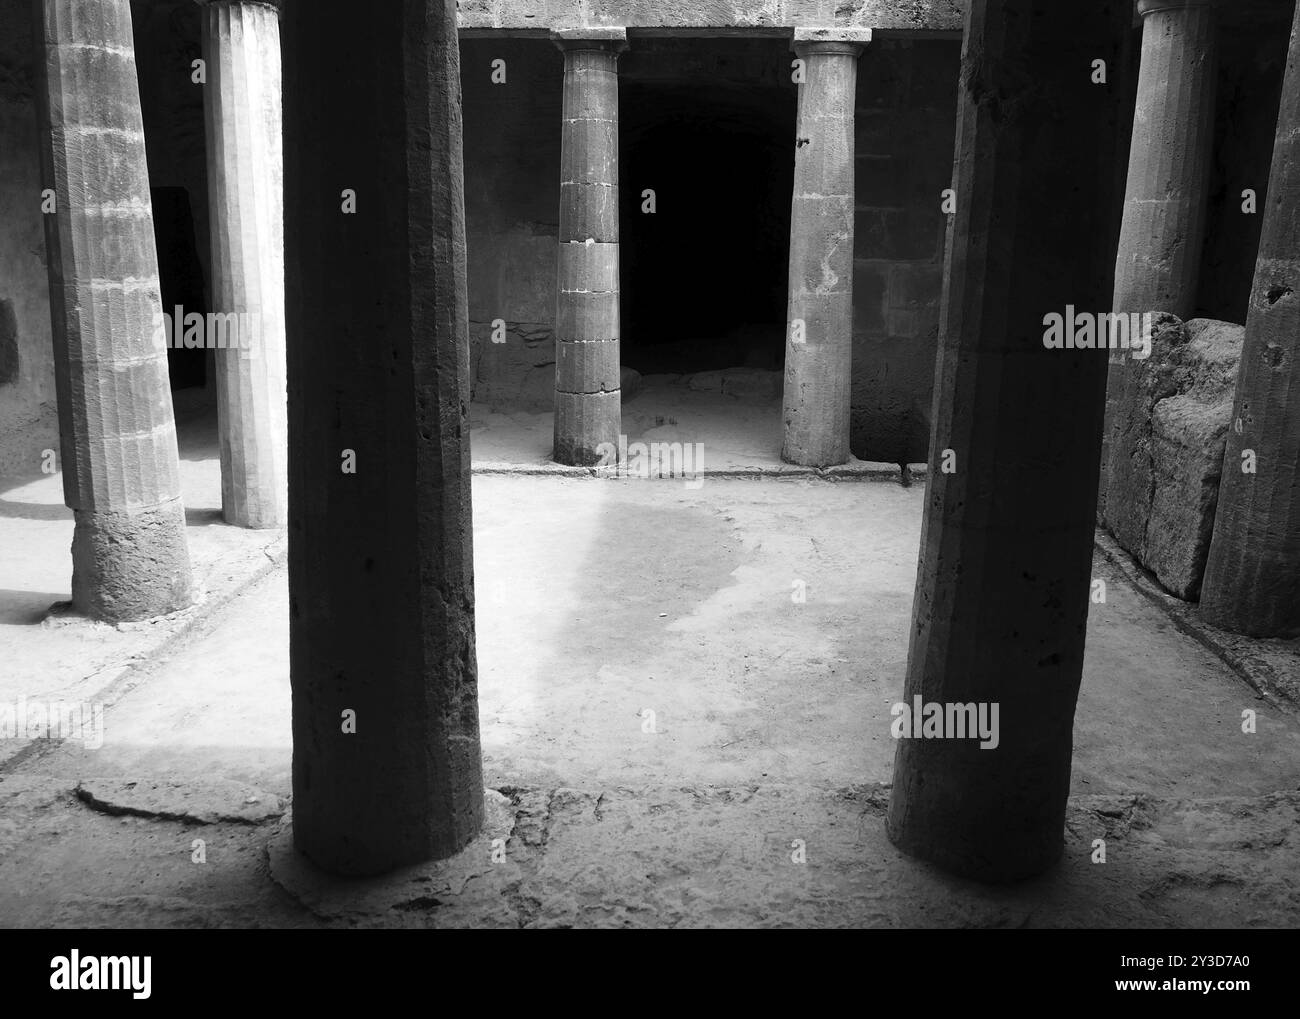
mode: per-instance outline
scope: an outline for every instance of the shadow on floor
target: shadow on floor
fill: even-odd
[[[45,619],[53,605],[59,602],[67,602],[71,596],[70,591],[60,592],[38,592],[8,589],[0,589],[0,625],[38,625]]]

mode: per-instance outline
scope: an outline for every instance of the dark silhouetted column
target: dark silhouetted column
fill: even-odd
[[[794,50],[803,63],[804,81],[799,84],[791,226],[788,311],[783,408],[784,436],[781,458],[796,465],[823,467],[845,463],[849,458],[852,334],[852,287],[854,256],[856,74],[863,43],[870,41],[870,30],[838,32],[796,30]]]
[[[1228,435],[1215,524],[1201,596],[1201,613],[1215,626],[1257,636],[1300,636],[1300,8],[1291,35],[1257,263],[1236,390],[1233,422]]]
[[[366,875],[457,852],[481,830],[483,802],[477,707],[467,406],[469,390],[460,92],[454,0],[416,0],[360,6],[348,0],[287,4],[284,11],[287,342],[289,371],[290,497],[290,657],[293,706],[293,829],[296,848],[321,867],[337,874]]]
[[[567,465],[591,465],[600,461],[599,445],[618,443],[621,419],[619,287],[618,107],[617,55],[627,46],[624,29],[598,28],[553,34],[564,55],[556,338],[556,378],[553,459]]]
[[[192,575],[185,530],[143,128],[136,74],[130,6],[127,0],[44,0],[38,5],[42,27],[41,147],[45,184],[55,192],[56,210],[45,217],[52,325],[65,500],[74,513],[72,599],[76,611],[115,621],[147,618],[184,608],[193,601]]]
[[[957,209],[949,252],[935,393],[930,474],[904,696],[905,703],[983,704],[996,732],[987,750],[978,738],[907,738],[899,740],[888,820],[889,835],[903,850],[965,876],[991,881],[1015,880],[1046,870],[1062,852],[1072,749],[1072,725],[1081,675],[1089,595],[1107,352],[1045,348],[1045,316],[1065,313],[1067,305],[1104,312],[1111,302],[1111,267],[1108,232],[1118,108],[1115,91],[1091,82],[1092,60],[1113,60],[1132,9],[1124,2],[1081,3],[1058,0],[973,0],[968,9],[961,80],[956,174]]]
[[[236,322],[240,347],[216,350],[223,516],[229,524],[254,528],[283,527],[287,514],[287,424],[284,334],[283,182],[281,112],[281,59],[278,10],[272,3],[201,0],[202,48],[208,76],[204,85],[214,311]]]

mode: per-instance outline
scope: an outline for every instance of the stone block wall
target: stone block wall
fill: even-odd
[[[944,244],[948,216],[943,214],[941,192],[951,184],[956,125],[957,78],[960,62],[959,40],[880,40],[869,46],[858,63],[853,380],[851,448],[860,459],[906,463],[927,460],[934,370],[942,295]]]
[[[550,411],[554,392],[554,335],[563,58],[558,49],[545,39],[463,39],[461,46],[471,370],[474,398],[505,410]],[[492,342],[493,321],[505,322],[504,342]],[[493,82],[494,72],[506,76],[503,83]]]
[[[1155,315],[1151,357],[1129,365],[1109,415],[1108,495],[1103,522],[1123,548],[1152,573],[1169,593],[1189,601],[1198,598],[1211,538],[1245,327],[1202,318],[1183,323],[1175,315]]]

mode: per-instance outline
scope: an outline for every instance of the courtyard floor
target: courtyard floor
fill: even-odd
[[[477,473],[474,489],[480,715],[490,823],[483,837],[457,859],[370,882],[332,882],[287,851],[290,783],[287,580],[278,536],[231,530],[220,523],[212,424],[201,415],[181,428],[194,554],[210,596],[184,619],[122,628],[44,617],[43,607],[66,596],[71,520],[55,477],[0,486],[0,542],[7,576],[0,583],[0,699],[96,699],[106,705],[103,745],[93,750],[74,741],[10,741],[0,766],[0,925],[11,926],[1292,926],[1300,925],[1300,721],[1262,698],[1098,555],[1095,575],[1107,581],[1107,601],[1091,610],[1064,861],[1051,875],[1008,889],[957,881],[897,853],[883,833],[893,755],[889,709],[901,696],[925,485],[803,477],[709,478],[699,487],[676,481]],[[545,428],[478,411],[475,462],[488,456],[484,428]],[[1241,732],[1245,709],[1257,711],[1257,732]],[[1105,863],[1094,862],[1094,839],[1105,839]]]

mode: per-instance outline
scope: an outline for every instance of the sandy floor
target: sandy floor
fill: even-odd
[[[136,667],[112,695],[101,749],[41,743],[0,771],[0,923],[16,925],[684,925],[1295,926],[1300,915],[1300,723],[1265,702],[1099,559],[1108,599],[1091,613],[1065,861],[1055,874],[1009,891],[956,882],[900,856],[882,835],[893,753],[888,710],[901,692],[924,487],[814,479],[710,480],[696,489],[679,482],[477,475],[474,484],[481,720],[486,782],[502,792],[491,830],[459,860],[367,885],[326,883],[284,850],[290,766],[286,578],[282,566]],[[73,676],[76,644],[46,652]],[[35,671],[13,686],[31,696],[46,690]],[[6,661],[28,661],[3,628]],[[1258,732],[1241,733],[1242,710],[1258,711]],[[506,859],[492,860],[491,836],[505,838]],[[1107,863],[1093,863],[1094,839],[1106,839]]]

